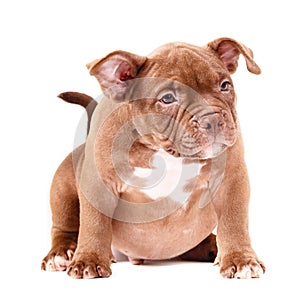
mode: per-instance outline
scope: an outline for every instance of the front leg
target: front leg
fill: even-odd
[[[78,240],[78,244],[72,261],[67,270],[68,274],[74,278],[85,278],[108,277],[112,274],[110,267],[113,257],[111,250],[112,234],[112,223],[111,218],[105,215],[95,208],[86,198],[83,193],[79,193],[80,203],[80,226]]]
[[[254,278],[261,277],[265,270],[265,266],[257,257],[251,245],[248,228],[248,207],[250,195],[249,181],[246,166],[241,152],[235,153],[239,147],[228,152],[227,159],[227,164],[225,172],[224,180],[216,198],[213,200],[218,217],[217,241],[218,253],[216,261],[220,266],[220,273],[227,278]],[[235,160],[231,160],[234,156]]]

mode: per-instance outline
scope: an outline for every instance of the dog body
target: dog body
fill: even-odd
[[[107,277],[111,274],[110,263],[114,260],[111,250],[112,245],[127,256],[134,263],[141,263],[145,259],[167,259],[179,256],[185,259],[210,260],[215,257],[216,247],[211,231],[217,226],[218,263],[223,276],[245,278],[262,276],[264,265],[257,258],[251,246],[248,230],[249,183],[244,159],[243,146],[235,109],[236,99],[230,74],[236,70],[238,57],[241,53],[245,58],[248,70],[256,74],[260,73],[259,67],[255,64],[251,50],[232,39],[220,38],[203,47],[179,43],[167,44],[145,58],[123,51],[116,51],[104,58],[88,64],[90,74],[96,77],[105,95],[94,111],[86,144],[79,147],[65,159],[55,174],[51,190],[51,206],[53,214],[52,248],[43,261],[42,268],[49,270],[64,270],[68,268],[68,273],[75,278]]]
[[[174,208],[169,206],[170,210],[175,211],[164,217],[159,216],[158,220],[151,222],[142,222],[134,223],[124,222],[117,220],[113,220],[113,240],[112,244],[120,251],[128,256],[131,261],[141,261],[145,259],[169,259],[180,255],[195,247],[211,233],[217,224],[217,218],[212,203],[201,209],[199,207],[199,201],[200,197],[199,192],[195,190],[185,203],[178,208],[176,204]],[[162,154],[166,156],[171,156],[170,163],[167,167],[167,173],[165,178],[159,184],[149,191],[137,190],[139,194],[145,193],[149,199],[156,199],[165,195],[169,195],[173,190],[173,184],[181,181],[175,176],[182,171],[182,159],[177,157],[178,162],[174,162],[172,156],[166,152]],[[132,191],[126,191],[127,195],[126,200],[131,199]],[[184,185],[180,186],[175,186],[184,193]],[[181,183],[189,183],[188,179]],[[216,251],[213,248],[209,251]],[[162,188],[167,186],[167,190]],[[154,209],[158,209],[155,204]],[[200,170],[201,164],[198,165]]]

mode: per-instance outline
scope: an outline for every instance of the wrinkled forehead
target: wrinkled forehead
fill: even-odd
[[[157,77],[166,78],[180,82],[198,91],[209,87],[219,81],[221,77],[231,76],[230,75],[218,57],[211,51],[203,47],[199,47],[183,43],[170,43],[172,44],[167,44],[153,51],[148,57],[147,61],[141,70],[138,77]]]
[[[170,93],[175,97],[179,97],[181,100],[186,99],[194,100],[197,98],[202,98],[199,92],[189,86],[178,81],[167,78],[159,77],[143,77],[134,79],[128,81],[128,85],[127,98],[132,101],[136,100],[145,99],[159,99],[163,96]]]

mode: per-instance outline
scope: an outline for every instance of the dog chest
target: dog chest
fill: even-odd
[[[135,167],[132,176],[127,180],[126,184],[131,187],[139,191],[154,201],[163,198],[168,198],[176,202],[184,203],[192,192],[193,188],[193,184],[200,173],[202,165],[198,160],[192,161],[188,161],[181,158],[172,156],[163,150],[159,150],[152,158],[151,164],[153,168],[145,168]]]

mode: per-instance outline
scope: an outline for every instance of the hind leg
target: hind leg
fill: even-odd
[[[52,213],[52,244],[51,249],[45,258],[43,259],[41,267],[43,270],[54,271],[65,271],[70,263],[71,261],[77,245],[77,241],[79,226],[79,204],[72,158],[72,154],[69,154],[61,164],[54,175],[50,193],[50,202]]]
[[[197,246],[181,255],[178,257],[184,260],[188,260],[206,262],[214,262],[215,259],[217,255],[217,253],[216,236],[213,234],[211,234],[199,244]]]

